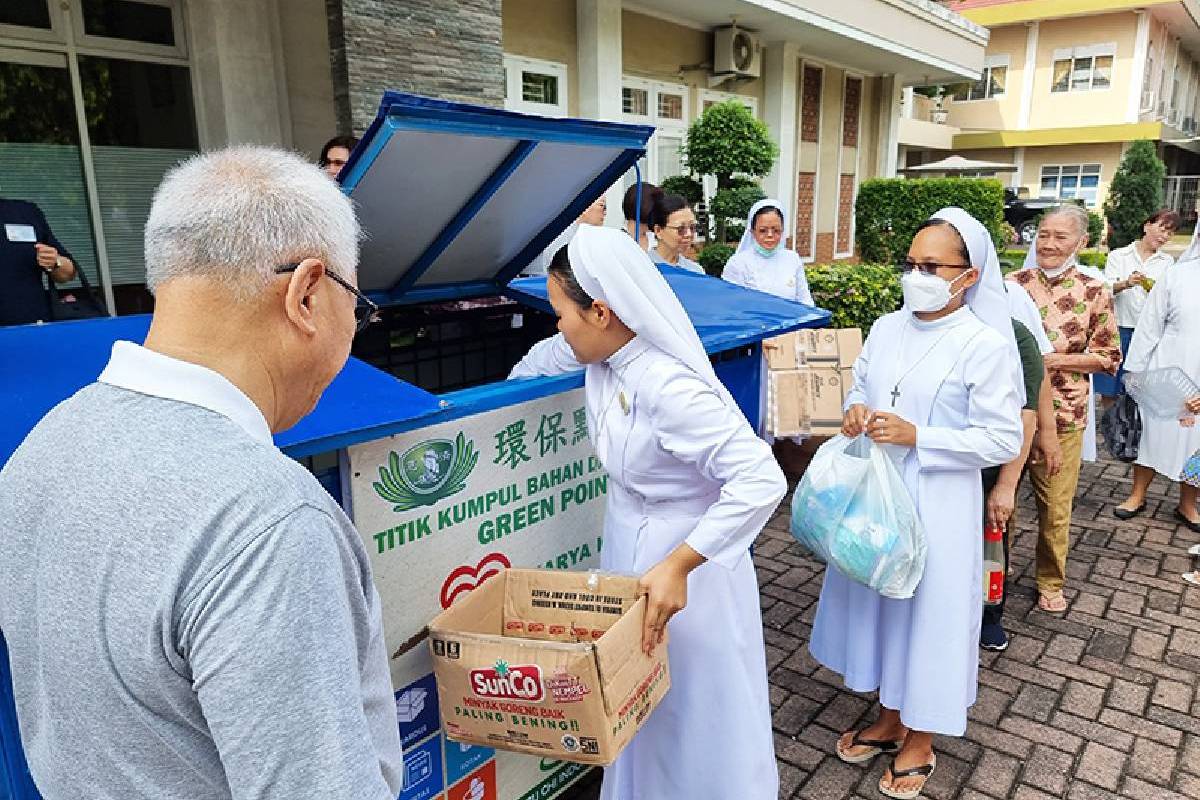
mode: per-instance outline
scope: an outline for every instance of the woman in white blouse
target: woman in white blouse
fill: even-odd
[[[1165,270],[1174,263],[1174,258],[1160,250],[1174,234],[1180,222],[1179,214],[1168,209],[1162,209],[1150,216],[1143,224],[1143,236],[1130,244],[1109,252],[1103,277],[1113,293],[1122,354],[1127,356],[1135,327],[1145,305],[1150,288],[1163,277]],[[1123,364],[1116,376],[1098,373],[1093,377],[1095,392],[1106,397],[1114,397],[1122,393],[1121,382],[1125,368]]]
[[[622,231],[584,226],[550,264],[548,290],[561,333],[536,345],[511,373],[512,378],[559,374],[585,368],[585,393],[591,442],[609,476],[601,566],[606,570],[639,575],[648,599],[642,648],[654,648],[667,629],[671,690],[604,776],[601,800],[677,798],[775,800],[778,789],[757,578],[748,548],[783,498],[787,484],[767,445],[754,435],[740,409],[716,375],[701,342],[673,291],[633,240]]]

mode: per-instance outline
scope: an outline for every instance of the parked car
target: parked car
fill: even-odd
[[[1036,236],[1038,221],[1045,211],[1064,202],[1074,202],[1081,206],[1085,205],[1082,200],[1063,201],[1055,198],[1041,198],[1033,199],[1019,196],[1013,189],[1005,188],[1004,220],[1012,226],[1017,233],[1019,243],[1027,246],[1032,244]]]

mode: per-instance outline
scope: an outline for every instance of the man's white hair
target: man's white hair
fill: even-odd
[[[151,291],[170,280],[186,276],[206,278],[224,285],[236,301],[250,301],[260,295],[275,275],[275,267],[315,257],[340,276],[352,280],[357,270],[360,229],[351,202],[328,176],[296,154],[271,147],[242,145],[194,156],[169,171],[155,193],[144,235],[147,284]]]
[[[1088,213],[1084,208],[1079,205],[1070,203],[1064,203],[1055,206],[1045,213],[1042,219],[1044,220],[1056,216],[1067,216],[1073,220],[1080,236],[1088,235],[1089,226],[1089,218]]]

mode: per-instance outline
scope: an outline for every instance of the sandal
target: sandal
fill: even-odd
[[[841,761],[850,764],[859,764],[870,760],[882,753],[892,753],[898,751],[903,746],[904,740],[885,740],[865,739],[861,738],[863,731],[857,731],[851,739],[850,747],[864,747],[869,749],[857,755],[850,755],[841,748],[841,736],[835,746],[836,754]]]
[[[929,763],[903,770],[896,771],[894,760],[884,777],[881,777],[878,787],[880,792],[886,796],[895,800],[917,800],[936,767],[937,759],[935,754]],[[887,788],[883,782],[889,773],[893,784],[898,780],[911,777],[923,777],[920,785],[913,789],[903,791]]]
[[[1068,604],[1061,590],[1054,592],[1039,592],[1038,606],[1043,612],[1054,614],[1061,614],[1067,611]]]

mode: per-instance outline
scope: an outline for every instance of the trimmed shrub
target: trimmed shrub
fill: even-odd
[[[721,277],[725,264],[735,251],[734,247],[721,243],[711,243],[701,249],[697,256],[697,261],[704,269],[707,274],[716,277]]]
[[[860,186],[856,206],[856,238],[862,259],[869,263],[892,264],[901,260],[906,254],[917,228],[936,211],[948,206],[961,207],[985,225],[999,250],[1006,246],[1003,213],[1004,191],[1001,183],[994,179],[932,178],[928,179],[875,179],[866,181]]]
[[[1080,252],[1078,255],[1078,261],[1082,264],[1103,270],[1106,265],[1107,255],[1108,254],[1093,250]]]
[[[703,185],[697,180],[689,176],[677,175],[663,179],[660,187],[665,193],[682,195],[690,205],[694,206],[703,201]]]
[[[805,271],[815,304],[832,312],[830,328],[861,328],[865,336],[878,318],[899,308],[903,299],[898,272],[891,265],[873,264],[834,263],[822,265],[808,265]]]
[[[1103,209],[1112,230],[1111,240],[1107,243],[1110,248],[1122,247],[1141,237],[1144,220],[1160,208],[1163,203],[1163,187],[1166,169],[1164,163],[1158,156],[1155,143],[1148,140],[1133,141],[1123,157],[1110,185]]]
[[[743,224],[749,213],[751,207],[757,202],[765,198],[765,193],[758,184],[748,181],[739,181],[739,184],[728,188],[720,189],[715,193],[709,206],[709,210],[714,219],[724,219],[726,241],[732,240],[733,237],[728,229],[732,224]]]

